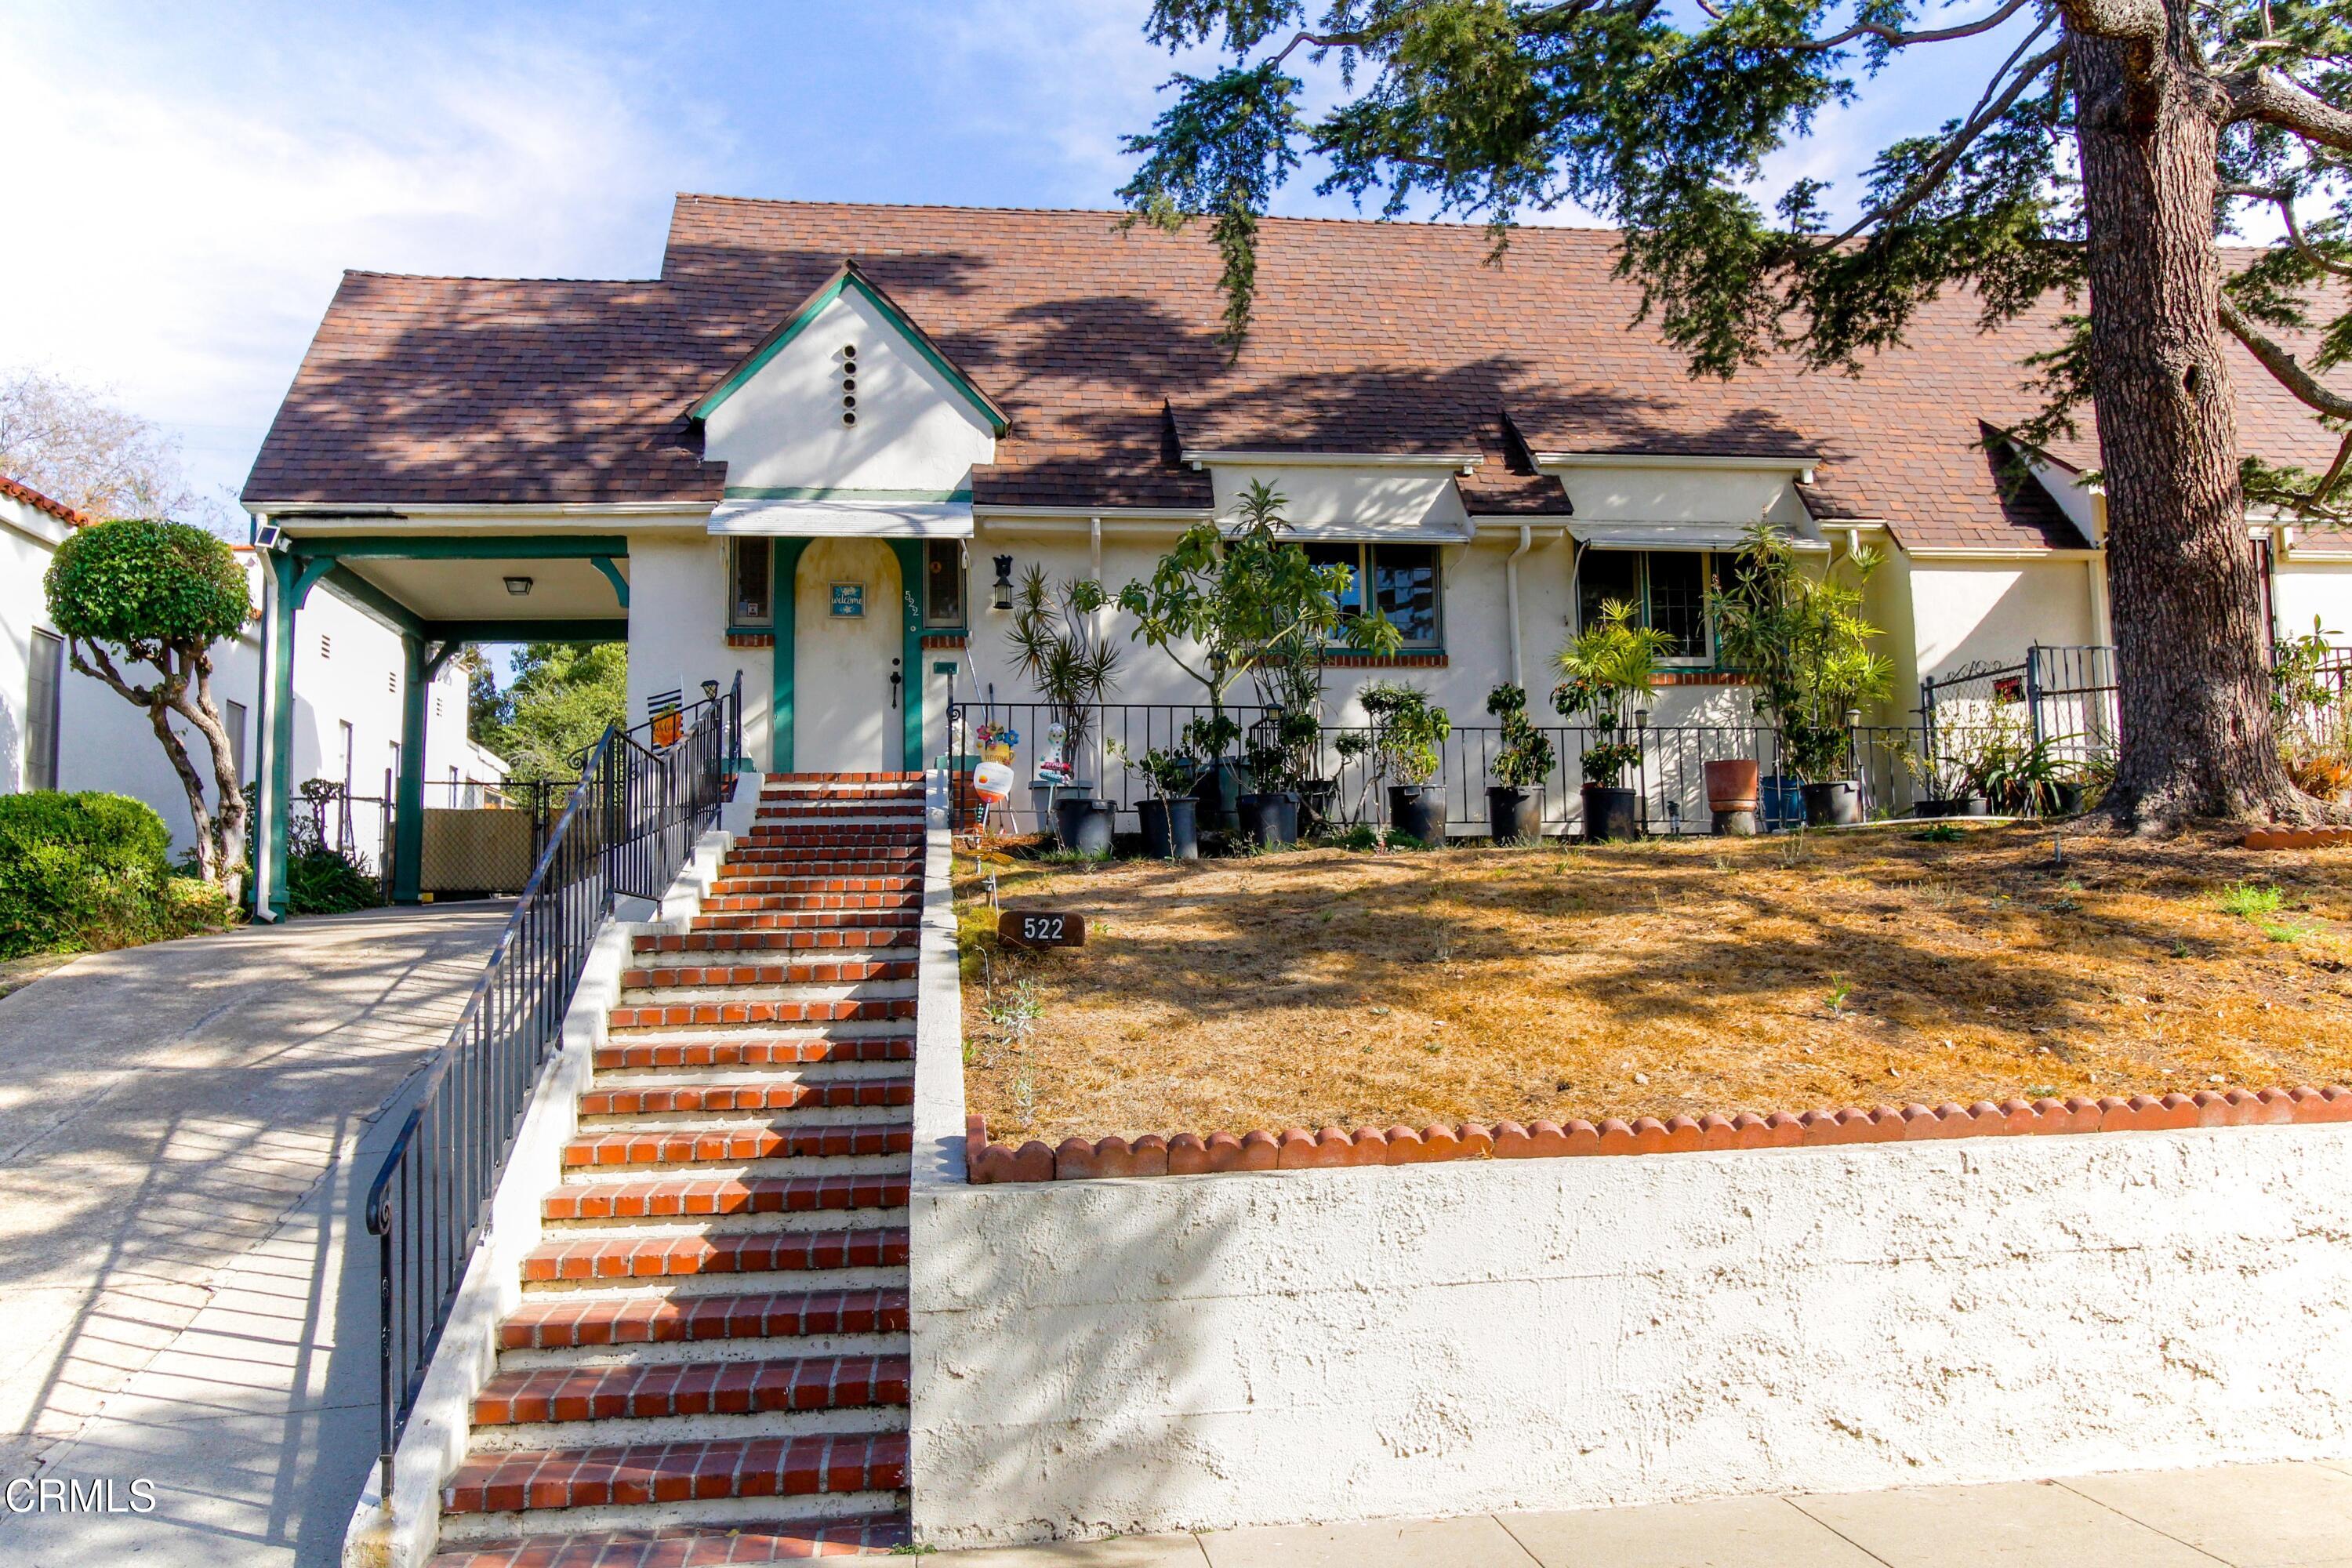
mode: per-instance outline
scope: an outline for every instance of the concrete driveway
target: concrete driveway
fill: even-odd
[[[509,907],[487,903],[324,918],[86,957],[0,1001],[0,1487],[23,1476],[113,1481],[115,1506],[130,1510],[134,1479],[152,1484],[152,1512],[0,1512],[0,1560],[12,1565],[103,1562],[270,1564],[331,1563],[375,1441],[376,1363],[373,1247],[352,1215],[424,1060],[447,1036]]]

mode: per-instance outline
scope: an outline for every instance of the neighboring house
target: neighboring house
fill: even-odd
[[[173,832],[176,853],[194,842],[186,795],[145,715],[98,679],[73,670],[47,614],[43,579],[55,549],[85,518],[19,484],[0,477],[0,790],[100,790],[132,795],[152,805]],[[404,675],[399,635],[331,592],[313,599],[295,662],[292,769],[295,781],[319,777],[347,784],[355,802],[349,818],[327,823],[331,838],[349,830],[351,845],[370,866],[379,858],[387,782],[398,767]],[[503,779],[505,764],[469,741],[465,673],[451,663],[432,682],[425,706],[425,775],[440,786],[425,799],[428,805],[457,804],[467,785]],[[251,779],[261,668],[258,616],[236,641],[215,647],[213,692],[236,751],[240,778]],[[176,717],[172,721],[209,784],[207,752],[201,736]],[[262,569],[254,551],[238,547],[254,604],[261,603]],[[119,667],[134,684],[152,677],[149,666]]]
[[[1890,557],[1869,595],[1898,673],[1883,721],[1904,719],[1926,678],[2042,644],[2105,642],[2107,622],[2090,441],[2015,465],[1997,435],[2035,409],[2021,357],[2052,341],[2057,309],[1988,334],[1959,293],[1923,310],[1906,346],[1847,378],[1774,359],[1731,382],[1696,381],[1637,312],[1608,232],[1523,229],[1498,259],[1480,227],[1267,219],[1251,333],[1236,356],[1219,339],[1218,257],[1202,234],[1120,228],[1118,214],[780,204],[681,196],[658,279],[609,283],[347,275],[288,395],[243,497],[290,541],[278,573],[289,605],[312,573],[378,595],[425,639],[489,618],[511,631],[629,638],[632,714],[656,694],[744,675],[750,761],[771,769],[891,769],[940,751],[948,695],[1022,698],[993,584],[1036,563],[1056,577],[1141,578],[1185,525],[1228,513],[1253,479],[1279,488],[1302,543],[1360,568],[1358,593],[1401,622],[1408,646],[1393,658],[1339,658],[1330,717],[1348,721],[1361,680],[1408,677],[1469,723],[1497,679],[1549,692],[1551,655],[1601,598],[1626,596],[1679,640],[1654,723],[1747,722],[1748,701],[1715,657],[1703,592],[1747,523],[1769,520],[1824,563],[1863,546]],[[2352,552],[2255,519],[2281,626],[2352,623]],[[2263,373],[2238,381],[2247,443],[2277,461],[2324,461],[2333,442]],[[1123,668],[1118,701],[1181,702],[1200,693],[1166,658],[1137,646]]]

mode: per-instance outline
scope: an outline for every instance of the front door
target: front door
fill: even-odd
[[[889,772],[900,768],[902,721],[895,703],[906,689],[901,671],[903,597],[898,561],[886,541],[820,538],[803,549],[795,572],[793,733],[795,772]]]

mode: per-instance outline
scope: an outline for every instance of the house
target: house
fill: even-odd
[[[74,671],[47,613],[43,580],[54,550],[86,518],[24,485],[0,476],[0,790],[100,790],[135,796],[154,807],[173,833],[175,855],[194,844],[186,795],[143,713],[96,679]],[[292,778],[325,779],[343,786],[352,805],[325,825],[330,842],[342,838],[365,865],[378,864],[389,781],[400,772],[404,676],[398,636],[331,591],[311,605],[289,707]],[[505,764],[468,739],[466,677],[453,666],[439,671],[424,695],[424,774],[454,797],[468,784],[493,783],[504,776]],[[250,778],[261,662],[258,618],[234,643],[215,647],[214,695],[232,741],[240,778]],[[254,604],[261,604],[263,567],[256,551],[236,547]],[[211,779],[204,742],[184,721],[172,719],[201,773]],[[436,795],[429,805],[457,804]]]
[[[1605,596],[1632,598],[1678,646],[1648,722],[1678,734],[1750,723],[1748,699],[1716,658],[1703,591],[1746,524],[1767,520],[1825,565],[1867,547],[1887,557],[1868,600],[1897,672],[1881,722],[1904,722],[1924,679],[2042,644],[2105,643],[2108,637],[2092,444],[2015,454],[2002,434],[2037,406],[2020,360],[2056,330],[2057,307],[1990,334],[1960,296],[1923,310],[1905,346],[1847,378],[1774,359],[1727,383],[1702,382],[1645,326],[1605,231],[1526,229],[1497,259],[1481,227],[1277,218],[1264,225],[1253,329],[1236,354],[1220,340],[1219,259],[1202,234],[1121,228],[1118,214],[784,204],[686,195],[677,200],[660,275],[638,281],[533,280],[346,274],[244,489],[244,504],[284,542],[272,573],[275,635],[289,637],[308,584],[324,579],[404,622],[417,647],[492,626],[518,634],[628,638],[632,706],[742,672],[749,765],[798,771],[892,769],[942,753],[952,700],[1029,699],[1008,651],[999,592],[1030,565],[1117,584],[1141,576],[1186,525],[1227,514],[1252,480],[1274,484],[1302,544],[1358,568],[1358,591],[1401,625],[1402,652],[1335,658],[1328,718],[1345,723],[1363,680],[1410,678],[1467,724],[1500,679],[1542,690],[1562,637]],[[2352,552],[2263,518],[2249,521],[2281,624],[2352,623]],[[2325,458],[2329,437],[2251,366],[2238,384],[2249,445],[2281,461]],[[1167,658],[1138,646],[1121,671],[1120,703],[1194,703],[1202,692]]]

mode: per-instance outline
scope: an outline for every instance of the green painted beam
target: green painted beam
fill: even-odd
[[[619,607],[625,611],[629,607],[629,584],[618,570],[614,557],[605,555],[590,557],[591,564],[606,578],[614,590]]]
[[[584,618],[538,620],[471,620],[420,622],[420,634],[432,640],[509,643],[537,641],[581,643],[625,642],[629,636],[629,622],[624,618],[596,619]]]
[[[777,538],[772,548],[771,584],[773,637],[772,667],[771,771],[794,771],[794,700],[797,566],[809,541],[804,538]]]
[[[257,911],[268,920],[283,920],[289,910],[287,882],[294,711],[292,679],[298,568],[295,560],[273,551],[262,556],[270,577],[263,639],[263,667],[259,695],[262,709],[257,731],[261,752],[257,771],[255,900]]]
[[[338,595],[388,628],[404,636],[421,635],[422,621],[409,607],[352,569],[329,561],[332,567],[324,579]]]
[[[337,564],[333,557],[320,557],[304,561],[292,588],[292,604],[297,610],[306,602],[310,593],[319,581],[337,570]]]
[[[429,684],[436,680],[451,658],[461,650],[462,643],[454,639],[442,642],[437,652],[425,661],[423,673],[425,681]]]
[[[920,541],[895,539],[888,542],[901,572],[901,645],[899,700],[901,704],[902,752],[899,768],[915,771],[923,767],[925,682],[922,679],[922,616],[919,592],[924,581],[924,551]]]
[[[321,536],[290,539],[289,551],[298,560],[329,556],[344,559],[383,558],[428,560],[533,559],[592,559],[598,556],[625,558],[629,552],[625,535],[517,534],[500,535],[490,533],[463,536]]]
[[[392,900],[394,904],[414,905],[421,902],[421,874],[423,791],[425,743],[425,701],[429,687],[424,638],[405,634],[402,638],[403,669],[400,768],[394,789]]]

